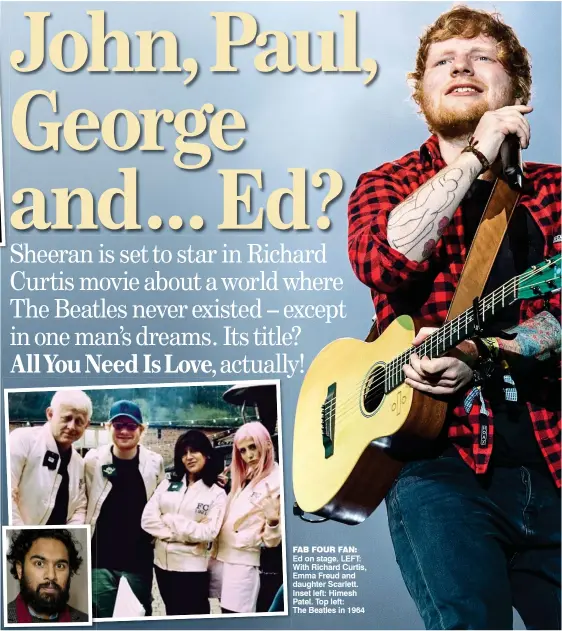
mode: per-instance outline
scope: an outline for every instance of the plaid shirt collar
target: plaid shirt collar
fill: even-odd
[[[436,135],[432,135],[422,144],[419,151],[422,162],[431,167],[436,171],[443,169],[446,165],[441,154],[438,139]]]

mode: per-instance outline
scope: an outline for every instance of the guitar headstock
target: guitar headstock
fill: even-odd
[[[544,261],[541,263],[530,268],[518,277],[518,283],[516,291],[518,299],[530,299],[547,295],[561,290],[562,283],[561,281],[562,253],[557,255]]]

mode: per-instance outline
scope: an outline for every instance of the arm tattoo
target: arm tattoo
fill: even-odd
[[[424,244],[424,248],[422,254],[422,256],[424,260],[430,257],[436,246],[436,241],[432,239],[431,239]]]
[[[514,340],[508,340],[498,339],[498,343],[501,350],[508,355],[541,360],[547,359],[551,355],[561,351],[561,326],[557,319],[548,312],[544,311],[525,322],[511,329],[510,332],[517,334]]]
[[[436,243],[435,239],[429,239],[424,245],[422,253],[422,256],[424,260],[430,257],[436,247]],[[439,222],[437,232],[438,236],[442,236],[445,230],[449,223],[449,220],[444,216]]]
[[[401,235],[389,241],[391,246],[402,251],[407,254],[429,236],[436,234],[441,236],[449,221],[446,217],[440,218],[437,229],[435,224],[440,214],[449,209],[455,198],[460,179],[463,175],[463,171],[457,167],[444,171],[441,175],[433,179],[419,189],[391,213],[388,222],[388,226],[394,228],[400,228]],[[424,255],[429,249],[429,243],[435,240],[431,239],[424,244]]]
[[[439,236],[442,236],[446,229],[449,224],[449,221],[447,217],[443,217],[439,222],[437,231]]]

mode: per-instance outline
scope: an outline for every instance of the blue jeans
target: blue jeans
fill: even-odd
[[[427,629],[513,629],[512,606],[516,608],[528,629],[560,629],[560,492],[547,474],[524,467],[494,469],[484,476],[476,476],[457,455],[407,463],[386,498],[390,530],[396,556],[402,575]]]

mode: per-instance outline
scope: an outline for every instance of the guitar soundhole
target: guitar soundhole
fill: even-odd
[[[366,413],[373,413],[379,406],[384,396],[384,387],[385,369],[383,365],[379,365],[374,367],[366,379],[363,394],[363,406]]]

